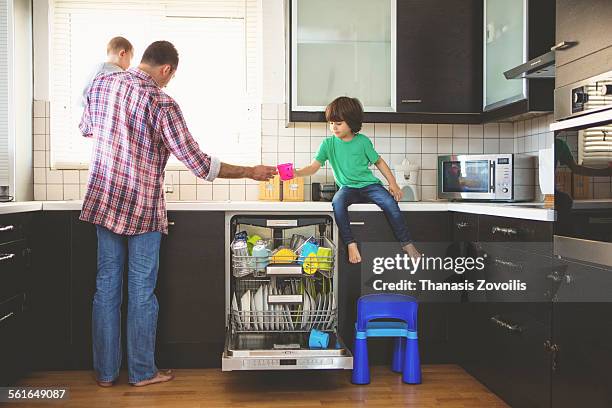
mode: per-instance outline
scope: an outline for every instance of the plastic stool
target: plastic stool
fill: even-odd
[[[417,313],[418,305],[416,299],[410,296],[394,294],[373,294],[360,297],[357,307],[357,318],[355,336],[354,363],[352,374],[352,383],[357,384],[370,384],[370,376],[367,343],[367,337],[396,337],[392,365],[393,372],[402,372],[402,381],[409,384],[421,384],[421,373],[417,331]],[[395,319],[399,321],[372,321],[376,319]]]

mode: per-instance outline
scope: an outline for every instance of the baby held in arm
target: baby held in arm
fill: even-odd
[[[315,160],[310,165],[294,171],[295,176],[313,176],[328,160],[333,169],[336,183],[340,188],[334,196],[332,203],[336,222],[342,239],[348,250],[349,263],[361,263],[361,256],[358,245],[351,231],[348,213],[348,208],[351,204],[362,203],[375,203],[384,211],[395,235],[405,252],[413,259],[419,259],[421,255],[413,243],[397,202],[402,198],[402,191],[386,162],[375,150],[369,138],[360,133],[363,117],[363,108],[357,98],[339,97],[327,106],[325,113],[332,136],[325,138],[319,147]],[[389,183],[388,191],[368,167],[373,163]]]

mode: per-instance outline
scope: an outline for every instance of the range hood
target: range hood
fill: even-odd
[[[537,79],[550,78],[555,78],[555,52],[558,50],[563,50],[574,46],[577,42],[563,41],[550,48],[550,51],[509,70],[504,72],[505,79],[512,79],[533,78]]]
[[[555,78],[555,51],[550,51],[514,68],[504,72],[505,79],[539,78],[537,79],[546,78]]]

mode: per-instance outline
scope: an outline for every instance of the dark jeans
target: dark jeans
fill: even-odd
[[[342,239],[346,245],[355,242],[350,226],[348,211],[348,207],[352,204],[363,203],[374,203],[382,209],[386,216],[391,226],[397,240],[401,243],[402,247],[412,242],[412,240],[400,210],[398,204],[388,190],[380,184],[373,184],[362,188],[358,188],[342,187],[334,196],[332,203],[336,222]]]

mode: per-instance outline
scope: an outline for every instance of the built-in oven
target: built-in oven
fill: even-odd
[[[532,156],[508,153],[510,154],[488,154],[444,155],[438,156],[438,198],[456,200],[503,201],[507,202],[516,201],[526,201],[533,200],[535,191],[534,182],[534,160]]]

